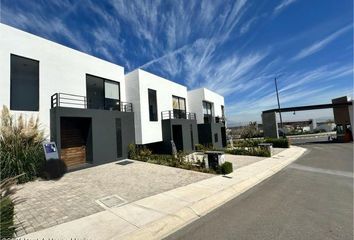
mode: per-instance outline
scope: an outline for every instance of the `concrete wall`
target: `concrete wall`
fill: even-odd
[[[349,106],[341,106],[337,107],[333,107],[334,119],[334,120],[337,125],[340,124],[344,126],[345,128],[345,125],[350,124],[350,121]],[[348,102],[346,95],[345,97],[335,98],[337,99],[332,99],[332,103],[344,103]]]
[[[204,145],[207,146],[213,146],[213,148],[217,149],[221,149],[223,148],[222,137],[222,127],[224,127],[222,123],[212,123],[210,124],[198,124],[198,131],[199,143]],[[218,140],[219,141],[215,142],[215,134],[219,135],[218,136]]]
[[[278,127],[276,120],[276,113],[274,112],[268,112],[266,113],[262,113],[262,117],[263,129],[264,137],[277,138],[279,138]]]
[[[120,159],[124,159],[128,157],[128,145],[135,142],[134,127],[134,114],[130,112],[111,111],[94,109],[81,109],[57,107],[50,110],[51,126],[51,140],[56,142],[60,154],[61,144],[60,117],[78,117],[91,119],[91,143],[87,150],[90,152],[90,157],[92,160],[92,164],[96,165],[115,161]],[[122,157],[117,159],[116,132],[115,119],[121,119],[122,133]]]
[[[224,97],[216,93],[205,88],[201,88],[189,91],[188,92],[188,100],[189,98],[188,104],[190,111],[191,112],[195,112],[197,117],[197,123],[200,124],[204,123],[203,106],[202,102],[207,101],[213,103],[213,107],[212,112],[213,117],[219,116],[221,117],[222,116],[221,105],[225,106],[224,103]]]
[[[187,111],[188,111],[188,105],[187,88],[184,86],[168,80],[153,74],[140,69],[138,69],[125,76],[126,85],[127,101],[132,102],[135,110],[134,112],[135,116],[136,142],[138,144],[146,144],[163,141],[161,119],[161,112],[173,109],[172,104],[172,97],[173,95],[185,98]],[[148,89],[156,90],[158,117],[158,121],[150,121],[149,118],[148,93]]]
[[[50,127],[49,112],[51,103],[50,98],[52,94],[59,92],[86,96],[86,74],[89,74],[119,82],[120,82],[120,92],[122,101],[126,101],[124,74],[124,68],[115,64],[108,62],[64,46],[0,23],[0,105],[10,106],[10,53],[39,61],[39,112],[25,111],[11,111],[16,114],[21,112],[26,116],[35,115],[39,115],[41,124],[45,129],[48,136]]]
[[[198,138],[198,131],[197,124],[195,120],[177,119],[170,119],[168,120],[163,120],[162,122],[163,134],[163,141],[162,145],[163,147],[162,152],[166,153],[170,153],[172,152],[172,148],[171,141],[173,138],[173,130],[172,132],[173,125],[181,125],[182,127],[183,141],[183,151],[187,153],[191,152],[195,150],[195,145],[199,143]],[[190,127],[192,124],[193,132],[193,148],[192,145],[192,141],[190,131]]]

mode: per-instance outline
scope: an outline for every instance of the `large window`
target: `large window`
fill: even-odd
[[[93,109],[119,110],[120,110],[120,87],[119,82],[117,82],[86,74],[86,79],[87,103],[88,108]]]
[[[108,80],[104,80],[104,87],[105,105],[105,109],[110,110],[120,110],[120,98],[119,83],[117,82],[112,81]]]
[[[19,56],[11,54],[10,79],[10,110],[39,111],[39,61],[34,60]]]
[[[148,89],[148,95],[149,113],[149,117],[150,121],[158,121],[158,116],[157,111],[158,113],[157,107],[157,103],[156,90]]]
[[[173,112],[174,118],[186,118],[186,103],[185,98],[180,97],[176,96],[173,96]]]
[[[205,101],[203,101],[203,109],[204,119],[204,123],[211,123],[212,121],[212,103]]]

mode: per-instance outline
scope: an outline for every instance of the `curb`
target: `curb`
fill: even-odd
[[[300,147],[293,147],[289,148],[298,150],[296,154],[289,158],[267,169],[267,170],[256,175],[252,178],[247,179],[232,185],[227,188],[220,191],[209,197],[203,199],[189,206],[185,207],[171,215],[165,217],[149,224],[140,229],[121,238],[111,238],[114,239],[161,239],[175,232],[205,215],[229,201],[245,192],[253,187],[277,173],[296,160],[307,150]],[[259,161],[262,162],[282,156],[282,152],[269,158]],[[257,162],[249,166],[259,163]]]

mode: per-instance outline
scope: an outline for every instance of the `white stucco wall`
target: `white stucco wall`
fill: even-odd
[[[197,116],[197,124],[204,123],[203,116],[203,106],[202,102],[207,101],[213,103],[212,113],[213,117],[219,116],[221,117],[222,115],[221,106],[225,106],[224,103],[224,97],[212,91],[205,88],[201,88],[189,91],[188,92],[188,97],[189,101],[188,104],[190,112],[195,112]]]
[[[64,46],[0,23],[0,106],[5,105],[10,107],[10,53],[39,61],[39,93],[40,97],[39,104],[39,112],[11,111],[15,113],[22,113],[26,116],[39,114],[41,124],[47,131],[49,135],[50,98],[52,94],[59,92],[86,96],[86,74],[89,74],[108,79],[120,82],[120,87],[121,101],[126,101],[124,74],[124,68],[114,64]]]
[[[135,121],[135,135],[137,144],[147,144],[162,141],[161,112],[174,109],[172,107],[172,95],[182,97],[186,99],[186,107],[188,112],[187,88],[184,86],[158,76],[140,69],[138,69],[126,75],[126,90],[128,102],[132,102],[134,107]],[[148,89],[156,90],[157,100],[158,121],[150,121],[149,118],[148,93]]]

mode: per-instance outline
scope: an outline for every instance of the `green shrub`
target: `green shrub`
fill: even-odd
[[[272,144],[274,148],[289,148],[290,146],[289,140],[286,138],[278,138],[280,139],[274,138],[268,138],[263,141],[266,143],[272,143]]]
[[[201,144],[196,144],[195,146],[195,150],[199,152],[209,151],[216,150],[214,149],[212,144],[205,145]]]
[[[128,147],[128,158],[134,160],[138,159],[137,158],[136,145],[134,144],[129,144]]]
[[[270,157],[271,156],[271,152],[268,150],[264,148],[260,148],[258,147],[256,148],[252,148],[250,151],[252,156]]]
[[[221,173],[225,175],[225,174],[229,174],[229,173],[233,172],[233,166],[231,162],[226,162],[228,161],[224,162],[220,167],[221,171]]]
[[[274,148],[289,148],[290,144],[288,139],[286,138],[278,138],[280,139],[274,138],[267,138],[265,139],[248,139],[236,141],[234,143],[234,147],[241,147],[239,148],[248,147],[256,147],[261,143],[272,143]]]
[[[0,184],[0,217],[1,215],[0,222],[0,238],[3,239],[12,239],[13,236],[16,230],[16,227],[14,223],[14,207],[18,200],[12,197],[15,193],[16,189],[13,187],[15,186],[17,181],[17,177],[13,177],[15,178],[11,178],[3,179]]]
[[[257,156],[266,157],[270,157],[271,155],[270,151],[267,150],[267,149],[256,147],[250,147],[248,148],[237,148],[229,150],[226,151],[226,153],[234,155],[240,155]]]
[[[23,183],[31,180],[38,176],[41,168],[45,161],[44,154],[42,147],[42,143],[45,139],[44,135],[44,131],[40,129],[38,117],[35,119],[32,117],[28,120],[23,119],[22,113],[16,121],[9,111],[8,108],[4,106],[1,113],[0,122],[0,169],[1,179],[14,177],[15,176],[22,175],[18,178],[18,182]]]
[[[259,144],[263,142],[261,139],[244,139],[246,140],[241,140],[237,141],[234,143],[234,147],[257,147],[258,145]]]
[[[137,145],[133,144],[129,144],[128,147],[128,153],[129,159],[143,161],[148,161],[150,156],[151,156],[152,152],[153,151],[149,150],[146,146]]]
[[[200,144],[195,144],[195,149],[196,151],[201,152],[205,150],[205,149],[204,145]]]

